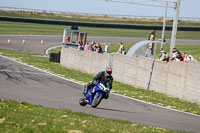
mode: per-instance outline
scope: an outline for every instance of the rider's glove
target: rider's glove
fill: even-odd
[[[110,89],[108,87],[105,94],[105,99],[108,99],[109,97]]]
[[[98,83],[95,79],[93,82],[93,83],[95,86],[99,84]]]

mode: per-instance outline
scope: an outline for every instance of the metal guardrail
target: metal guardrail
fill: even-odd
[[[16,17],[0,17],[0,21],[6,21],[23,22],[29,23],[46,24],[59,25],[76,26],[88,27],[103,28],[111,28],[128,29],[136,29],[141,30],[139,29],[150,30],[162,30],[162,26],[143,25],[135,25],[117,24],[107,24],[99,23],[75,22],[66,21],[56,20],[50,20],[32,19]],[[200,27],[178,27],[178,30],[181,31],[200,31]],[[166,30],[172,30],[172,27],[170,26],[166,26]]]

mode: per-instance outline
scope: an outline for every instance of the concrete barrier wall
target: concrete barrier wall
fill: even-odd
[[[94,53],[90,51],[81,51],[76,49],[70,48],[62,48],[61,55],[61,61],[60,61],[63,66],[65,66],[69,68],[71,68],[95,75],[96,74],[100,71],[105,70],[105,67],[108,66],[109,66],[110,54],[102,54]]]
[[[113,63],[113,75],[114,79],[120,82],[134,86],[140,87],[146,89],[147,89],[148,84],[150,77],[150,71],[152,66],[153,60],[149,58],[142,57],[136,58],[138,57],[132,57],[126,56],[119,54],[114,54]]]
[[[81,51],[76,49],[68,48],[62,48],[61,55],[61,64],[64,66],[85,72],[95,75],[100,71],[104,70],[106,66],[112,65],[113,69],[113,77],[115,81],[116,81],[145,89],[147,89],[150,79],[150,75],[153,62],[153,59],[144,57],[130,57],[119,54],[100,54],[94,53],[90,51]],[[167,63],[156,60],[154,64],[151,80],[149,88],[151,90],[169,95],[175,97],[189,101],[193,102],[200,103],[200,62],[191,62],[187,63],[177,62],[171,62]]]
[[[200,63],[194,62],[190,62],[187,66],[185,70],[186,71],[185,75],[184,86],[184,93],[183,97],[187,100],[196,102],[200,103]]]
[[[150,86],[150,89],[155,91],[167,94],[171,96],[179,98],[198,103],[200,103],[200,63],[196,62],[183,63],[181,62],[172,62],[166,63],[158,61],[156,61],[154,67],[152,78]]]

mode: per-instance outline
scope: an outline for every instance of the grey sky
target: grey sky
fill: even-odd
[[[147,16],[163,16],[164,14],[164,8],[158,7],[151,7],[139,5],[125,4],[119,3],[107,2],[100,0],[58,0],[54,1],[44,0],[0,0],[0,6],[16,7],[21,8],[29,8],[33,9],[50,10],[56,11],[73,12],[85,13],[104,14],[109,14],[126,15]],[[181,0],[180,18],[181,17],[195,17],[200,18],[200,13],[199,15],[200,9],[200,1],[198,0]],[[173,9],[168,9],[168,16],[172,17],[173,15]],[[147,0],[140,0],[143,1],[149,1]]]

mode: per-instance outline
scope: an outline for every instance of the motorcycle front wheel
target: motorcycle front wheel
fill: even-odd
[[[96,93],[92,102],[91,107],[96,108],[99,104],[101,101],[103,97],[103,93],[98,93],[100,94]],[[98,96],[97,97],[97,95],[98,95]]]

